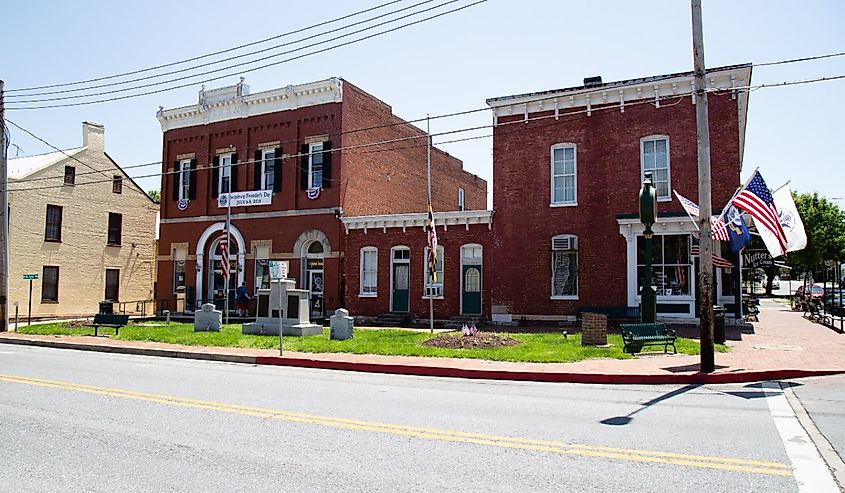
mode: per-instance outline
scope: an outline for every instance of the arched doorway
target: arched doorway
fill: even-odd
[[[226,241],[224,236],[220,235],[211,242],[207,255],[207,287],[206,298],[219,309],[223,310],[225,300],[229,298],[229,309],[234,310],[233,298],[232,294],[239,284],[240,280],[237,258],[239,253],[237,242],[230,239],[229,244],[229,264],[228,287],[224,273],[223,251],[226,247]]]
[[[220,262],[219,240],[225,227],[225,222],[219,222],[211,225],[205,229],[198,239],[195,250],[196,254],[196,308],[200,307],[202,303],[214,302],[214,270],[223,268]],[[245,244],[243,236],[236,226],[232,223],[230,231],[230,258],[238,268],[230,267],[232,290],[244,280],[244,258]],[[216,257],[217,263],[213,262],[210,257]],[[221,293],[221,303],[223,297]]]

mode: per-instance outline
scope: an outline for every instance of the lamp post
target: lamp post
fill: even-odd
[[[656,294],[652,276],[652,258],[653,254],[652,247],[653,230],[651,228],[656,221],[657,211],[656,191],[653,185],[651,173],[645,173],[645,177],[639,194],[640,204],[639,217],[645,227],[644,231],[645,245],[645,269],[641,294],[641,323],[654,323],[656,318]]]

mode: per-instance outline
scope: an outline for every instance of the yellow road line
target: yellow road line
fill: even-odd
[[[415,437],[425,439],[473,444],[580,456],[665,464],[761,474],[792,476],[792,467],[786,464],[775,462],[713,456],[681,454],[666,452],[577,444],[534,439],[526,439],[456,431],[333,417],[265,408],[244,406],[118,389],[0,374],[0,381],[80,392],[163,404],[181,407],[199,409],[338,428]]]

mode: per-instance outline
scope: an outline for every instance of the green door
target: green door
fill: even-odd
[[[405,263],[393,263],[393,270],[392,303],[391,312],[409,312],[409,264]]]
[[[479,265],[465,265],[463,268],[463,283],[462,302],[463,314],[468,315],[477,315],[481,314],[481,273]]]

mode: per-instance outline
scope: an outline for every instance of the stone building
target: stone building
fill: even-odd
[[[32,317],[89,316],[98,310],[98,302],[107,299],[115,302],[114,309],[136,314],[153,312],[155,220],[158,207],[104,150],[104,126],[86,122],[82,124],[83,136],[82,147],[52,153],[9,160],[10,247],[9,302],[13,314],[13,302],[18,302],[21,316],[26,317],[29,297],[29,282],[23,279],[23,274],[38,274],[32,289]]]

